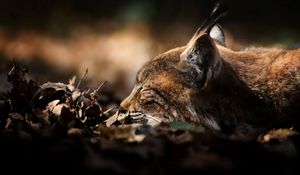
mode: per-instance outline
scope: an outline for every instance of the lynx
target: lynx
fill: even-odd
[[[296,127],[300,116],[300,49],[292,50],[288,50],[273,48],[251,48],[239,51],[234,51],[226,47],[224,33],[221,28],[217,23],[220,16],[215,15],[211,15],[196,32],[189,42],[184,46],[172,49],[155,57],[143,66],[137,74],[135,84],[131,93],[120,105],[130,116],[134,117],[138,116],[146,118],[158,123],[163,122],[181,121],[203,125],[214,130],[223,131],[241,126],[250,126],[254,128],[283,127]]]

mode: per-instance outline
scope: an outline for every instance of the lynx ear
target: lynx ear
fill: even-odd
[[[220,43],[221,45],[226,46],[225,41],[225,36],[223,31],[220,25],[217,24],[213,26],[209,32],[210,37],[213,39],[214,39]]]
[[[197,85],[195,86],[205,87],[209,81],[219,74],[222,61],[219,55],[218,50],[214,42],[211,37],[207,34],[202,34],[204,35],[199,36],[189,43],[186,48],[182,53],[180,57],[181,61],[180,67],[187,73],[188,77],[186,78],[190,81],[191,85]]]

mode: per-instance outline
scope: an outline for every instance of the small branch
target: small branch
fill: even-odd
[[[93,93],[91,93],[93,97],[106,83],[108,82],[106,81],[103,82],[99,85],[97,89],[95,89]]]
[[[76,89],[78,89],[83,79],[85,79],[86,76],[88,72],[88,69],[86,69],[85,73],[81,78],[78,83],[76,87]]]

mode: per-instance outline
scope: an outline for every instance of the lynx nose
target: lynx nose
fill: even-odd
[[[132,102],[133,99],[135,99],[133,98],[137,96],[139,89],[140,91],[140,86],[135,86],[129,96],[127,97],[121,102],[120,107],[126,110],[128,110]]]
[[[129,107],[129,102],[128,97],[122,101],[120,105],[121,108],[125,110],[127,110]]]
[[[132,93],[121,102],[120,107],[125,110],[129,110],[130,106],[132,106],[132,102],[136,93],[137,92],[132,91],[134,92],[130,92]]]

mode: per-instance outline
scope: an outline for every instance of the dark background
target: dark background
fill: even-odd
[[[1,26],[9,29],[14,32],[29,28],[43,32],[48,32],[52,34],[64,34],[71,28],[76,27],[76,25],[91,25],[100,20],[111,20],[119,23],[134,22],[142,21],[150,24],[151,28],[156,29],[163,28],[175,23],[195,25],[199,25],[203,19],[209,14],[212,8],[218,1],[198,0],[153,0],[149,1],[129,0],[66,0],[62,1],[58,0],[7,0],[0,2],[0,22]],[[249,33],[253,33],[254,31],[270,33],[274,32],[277,33],[286,30],[293,32],[298,31],[300,26],[299,20],[300,16],[299,9],[300,5],[299,1],[287,0],[266,0],[260,1],[256,0],[248,1],[230,0],[232,1],[222,1],[229,10],[227,17],[223,20],[225,24],[239,25],[241,29]]]
[[[33,75],[39,82],[52,81],[65,81],[73,75],[81,75],[86,67],[90,70],[89,79],[98,83],[105,79],[111,82],[111,86],[120,89],[120,98],[126,96],[132,85],[135,73],[141,66],[145,62],[152,57],[171,48],[185,44],[200,24],[210,13],[217,1],[199,0],[154,0],[148,1],[130,0],[7,0],[1,0],[0,5],[0,46],[1,80],[5,79],[5,74],[11,66],[11,59],[16,59],[30,68]],[[228,8],[227,16],[220,21],[225,31],[228,48],[237,50],[251,46],[278,47],[291,48],[299,47],[300,37],[300,24],[299,1],[285,0],[254,0],[248,1],[233,0],[221,2]],[[125,42],[119,42],[118,38],[123,38]],[[134,53],[142,50],[146,51],[139,54]],[[126,49],[121,45],[132,46]],[[120,51],[123,48],[127,55]],[[116,58],[120,60],[110,61]],[[141,61],[136,64],[135,60]],[[108,41],[114,43],[109,45]],[[129,41],[131,37],[134,41]]]

